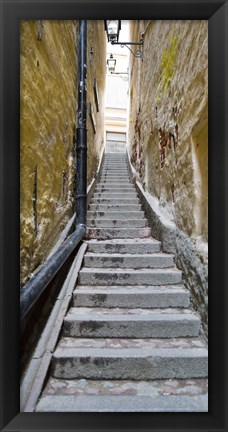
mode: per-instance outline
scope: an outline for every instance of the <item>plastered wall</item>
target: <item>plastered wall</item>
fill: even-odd
[[[21,285],[25,284],[29,277],[45,260],[67,222],[74,212],[75,162],[75,142],[77,122],[77,79],[78,31],[79,25],[78,21],[47,21],[21,21],[20,26],[20,211],[21,223],[20,228],[21,250]],[[105,35],[102,21],[88,21],[88,30],[87,53],[88,62],[87,75],[88,104],[87,117],[88,141],[88,184],[92,179],[97,166],[104,138],[104,126],[102,114],[104,106],[105,68]],[[99,101],[99,112],[96,108],[94,90],[94,78],[96,79],[97,93]],[[89,103],[92,108],[94,121],[96,125],[95,131],[91,120]],[[89,55],[92,47],[93,55]]]
[[[131,56],[130,71],[131,76],[130,97],[129,139],[131,161],[138,173],[146,191],[156,198],[160,210],[168,220],[175,223],[178,231],[177,252],[177,261],[184,272],[187,287],[192,291],[194,305],[200,311],[205,324],[207,320],[207,252],[208,230],[208,26],[207,21],[192,21],[188,20],[176,21],[131,21],[131,40],[138,41],[144,32],[144,55],[143,60]]]

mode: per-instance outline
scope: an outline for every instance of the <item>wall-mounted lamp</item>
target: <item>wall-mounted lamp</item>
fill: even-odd
[[[141,41],[139,42],[118,42],[119,38],[119,33],[121,29],[121,20],[105,20],[104,23],[105,30],[107,34],[107,38],[109,43],[110,41],[112,45],[116,45],[117,44],[122,46],[120,47],[122,47],[126,46],[133,55],[138,58],[143,58],[143,56],[144,34],[141,35]],[[134,53],[128,45],[142,46],[142,49],[137,49]]]
[[[105,20],[104,22],[105,26],[105,30],[107,33],[108,42],[115,43],[117,43],[119,38],[119,32],[121,29],[121,20]]]
[[[120,77],[125,81],[127,81],[128,80],[129,70],[128,68],[126,72],[115,72],[116,61],[113,57],[113,54],[111,54],[109,59],[107,61],[108,66],[108,70],[111,75],[119,76]],[[126,77],[122,75],[127,75]],[[111,67],[110,65],[111,62]]]
[[[110,58],[107,61],[108,69],[110,73],[113,73],[115,70],[116,63],[116,59],[113,58],[113,54],[110,54]]]

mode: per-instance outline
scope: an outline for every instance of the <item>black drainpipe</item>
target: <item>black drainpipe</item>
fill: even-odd
[[[86,127],[87,113],[87,42],[87,21],[85,20],[80,21],[79,40],[79,44],[78,69],[79,73],[78,80],[79,78],[78,89],[78,117],[77,140],[77,170],[76,193],[76,225],[81,224],[86,225],[87,194],[87,131]]]
[[[87,65],[87,21],[82,19],[79,23],[78,58],[78,117],[77,140],[77,162],[76,185],[76,228],[73,234],[70,235],[53,255],[46,261],[42,267],[23,287],[20,297],[20,319],[22,321],[39,298],[42,293],[74,250],[86,233],[86,214],[87,202],[86,198],[87,186],[86,182],[87,172],[87,141],[86,118],[86,103],[87,89],[86,85]]]

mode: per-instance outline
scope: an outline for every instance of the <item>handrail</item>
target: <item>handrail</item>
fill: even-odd
[[[20,297],[20,316],[21,322],[25,317],[29,311],[36,302],[47,286],[51,281],[81,240],[85,235],[86,231],[86,225],[79,224],[73,234],[70,235],[53,255],[48,259],[37,273],[25,284]]]
[[[77,140],[77,170],[76,193],[76,229],[64,242],[58,249],[44,264],[41,268],[25,285],[22,289],[20,297],[20,319],[23,320],[45,289],[79,243],[86,233],[87,188],[87,141],[86,118],[86,104],[87,90],[86,86],[87,64],[86,54],[87,50],[87,20],[81,20],[79,24],[78,54],[78,117]]]

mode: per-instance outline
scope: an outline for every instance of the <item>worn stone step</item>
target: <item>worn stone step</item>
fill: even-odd
[[[137,204],[139,203],[139,199],[137,197],[135,198],[110,198],[94,197],[91,199],[91,203],[94,204],[114,204],[112,205],[121,204]]]
[[[36,408],[36,412],[134,412],[208,412],[208,395],[192,396],[159,396],[153,397],[149,396],[113,395],[108,396],[96,395],[68,395],[46,395],[41,398]]]
[[[127,165],[127,161],[126,157],[121,157],[123,158],[108,158],[103,160],[103,165],[107,164],[118,163]]]
[[[102,170],[101,172],[101,176],[105,176],[110,175],[116,176],[118,177],[120,175],[127,176],[128,178],[129,174],[127,170],[122,170],[124,169],[120,170],[112,170],[108,169],[106,170]]]
[[[123,171],[127,173],[129,172],[127,167],[125,163],[125,165],[121,165],[121,167],[119,164],[115,166],[111,165],[113,166],[103,166],[101,172],[119,172]]]
[[[112,308],[116,307],[123,308],[133,308],[137,307],[142,308],[185,308],[190,306],[189,297],[189,292],[182,287],[177,287],[173,286],[169,287],[131,286],[84,286],[78,285],[73,294],[73,306],[92,307],[99,307]]]
[[[117,218],[130,220],[128,219],[143,219],[144,217],[144,212],[142,211],[105,211],[107,212],[101,211],[87,211],[87,221],[95,218],[110,219],[115,219]]]
[[[131,228],[129,227],[141,228],[147,226],[147,221],[144,217],[144,219],[140,218],[141,219],[121,219],[118,217],[114,219],[94,218],[87,218],[87,223],[89,227],[118,227],[122,228],[124,227]]]
[[[122,193],[131,192],[135,192],[135,188],[131,185],[127,186],[125,184],[124,188],[123,186],[115,186],[115,187],[103,185],[101,186],[98,185],[95,190],[95,192],[99,193],[101,192],[105,192]]]
[[[122,180],[128,181],[130,182],[129,176],[128,174],[110,173],[104,173],[106,174],[101,174],[100,180],[102,181],[115,180],[117,181]]]
[[[172,308],[168,309],[149,309],[101,308],[72,307],[68,313],[64,320],[63,335],[67,337],[111,337],[126,338],[156,338],[195,337],[199,335],[200,325],[200,318],[187,309],[180,310]]]
[[[62,337],[58,343],[58,347],[63,349],[68,348],[77,348],[82,350],[82,352],[84,348],[97,348],[95,349],[111,348],[116,349],[114,348],[139,349],[148,349],[152,350],[156,348],[157,349],[177,349],[182,348],[180,349],[189,348],[187,349],[196,348],[202,348],[207,349],[207,342],[200,336],[195,337],[187,338],[144,338],[80,338]]]
[[[114,176],[118,178],[119,174],[120,176],[129,177],[129,173],[128,170],[119,170],[121,169],[115,170],[108,169],[106,170],[102,170],[101,172],[101,176],[108,176],[110,173],[110,176]]]
[[[110,175],[116,176],[118,177],[120,175],[127,176],[128,178],[129,174],[128,171],[123,169],[121,170],[116,170],[118,169],[114,170],[109,169],[105,170],[102,170],[101,172],[101,176],[105,176]]]
[[[128,253],[132,254],[134,253],[141,254],[160,252],[161,248],[161,243],[158,241],[151,238],[147,238],[143,239],[136,238],[134,239],[119,239],[103,240],[105,241],[99,240],[88,240],[88,246],[87,251],[97,253]]]
[[[131,269],[154,268],[168,268],[174,266],[174,256],[169,254],[160,253],[148,254],[132,254],[124,253],[126,254],[112,253],[93,253],[87,252],[84,256],[84,267],[109,268],[126,268]]]
[[[208,364],[207,350],[204,348],[165,348],[139,348],[113,348],[86,348],[83,349],[73,348],[57,348],[53,356],[52,369],[52,374],[54,378],[67,379],[78,379],[80,378],[91,379],[140,380],[145,380],[207,378]]]
[[[110,159],[104,160],[102,166],[110,164],[110,165],[115,164],[119,164],[127,166],[127,162],[126,158],[121,158],[123,159]]]
[[[113,159],[107,159],[106,161],[105,159],[102,166],[115,164],[119,164],[127,166],[127,164],[126,159],[115,159],[117,160]]]
[[[123,172],[129,173],[128,166],[127,168],[126,164],[114,163],[116,164],[109,164],[105,165],[101,168],[101,172],[112,171],[116,172],[121,171],[125,171]]]
[[[98,183],[96,188],[99,189],[130,189],[130,188],[134,190],[136,190],[135,189],[132,183],[126,182],[128,183],[110,183],[104,182],[106,183]]]
[[[118,177],[112,178],[108,178],[104,177],[106,178],[100,178],[100,183],[113,183],[117,184],[115,183],[122,184],[132,184],[129,178],[123,178],[123,179]]]
[[[127,157],[126,159],[126,154],[123,153],[123,154],[114,155],[113,153],[109,153],[110,156],[109,156],[104,159],[104,163],[108,161],[111,162],[117,160],[115,161],[121,162],[125,162],[126,164]]]
[[[133,285],[165,285],[180,284],[182,281],[182,275],[180,270],[174,269],[119,269],[115,269],[109,268],[105,269],[95,268],[89,268],[83,267],[79,273],[79,284],[84,285],[126,285],[124,284]]]
[[[93,198],[115,199],[121,199],[119,200],[126,199],[131,199],[138,198],[136,192],[128,192],[130,191],[124,192],[106,192],[100,191],[102,192],[94,192],[93,197]]]
[[[103,183],[120,183],[126,183],[130,184],[131,183],[129,177],[121,175],[117,176],[119,175],[113,176],[115,175],[108,175],[106,176],[101,176],[100,180],[102,184]]]
[[[111,171],[118,172],[122,170],[123,171],[127,173],[128,175],[129,173],[129,171],[127,165],[126,167],[126,163],[125,165],[117,164],[112,164],[111,166],[109,165],[102,167],[101,172],[108,171],[108,172]]]
[[[50,378],[45,387],[36,411],[40,412],[57,411],[99,411],[130,411],[134,412],[141,411],[169,411],[173,412],[180,411],[190,411],[198,412],[207,411],[208,383],[207,379],[197,378],[199,379],[184,380],[170,379],[146,381],[124,380],[97,380],[79,379],[69,380]],[[61,396],[60,400],[57,396]]]
[[[112,170],[108,170],[106,171],[102,171],[101,174],[101,178],[103,175],[103,177],[107,176],[111,175],[109,176],[114,176],[119,177],[120,175],[125,177],[129,177],[129,173],[127,171],[121,170],[115,170],[117,171]]]
[[[114,193],[123,193],[130,192],[128,193],[136,192],[134,187],[132,185],[126,186],[127,185],[121,186],[122,185],[116,186],[110,186],[112,185],[106,186],[105,184],[102,186],[97,186],[94,192],[99,193],[103,192]]]
[[[140,204],[121,204],[117,201],[116,203],[106,204],[102,204],[90,203],[88,207],[90,211],[125,211],[123,210],[130,211],[137,211],[142,209],[140,208],[142,208]]]
[[[102,182],[100,183],[105,182],[109,183],[112,182],[122,182],[120,181],[130,184],[130,181],[128,177],[126,176],[119,175],[119,176],[108,175],[106,176],[101,176],[100,181]]]
[[[118,163],[114,163],[112,164],[108,164],[103,166],[101,170],[101,172],[108,171],[120,171],[122,170],[128,173],[129,171],[127,166],[125,162],[124,164]]]
[[[86,233],[86,239],[95,239],[93,238],[100,240],[118,238],[147,238],[151,236],[151,228],[147,227],[143,228],[98,228],[88,227]]]

